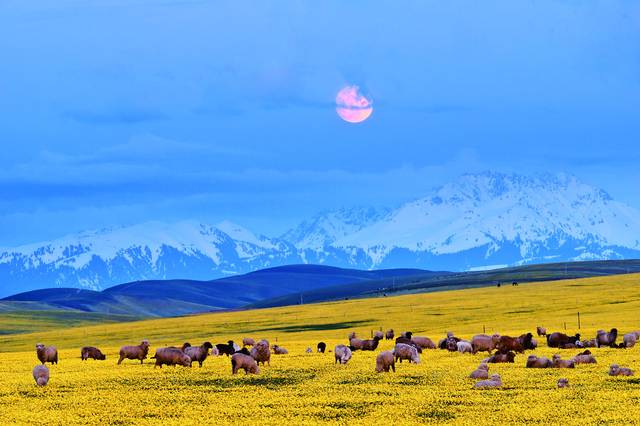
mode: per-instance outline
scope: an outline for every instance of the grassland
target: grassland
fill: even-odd
[[[602,348],[593,350],[599,364],[568,370],[525,370],[525,356],[517,355],[515,364],[492,365],[490,370],[503,376],[504,389],[491,391],[472,390],[473,381],[466,377],[485,355],[466,355],[436,350],[423,352],[421,365],[400,364],[395,374],[375,374],[375,353],[356,352],[349,365],[334,365],[331,354],[307,354],[303,351],[323,339],[331,349],[336,344],[346,342],[346,334],[352,330],[366,337],[374,330],[392,328],[438,339],[450,330],[465,338],[484,331],[516,335],[542,325],[551,330],[577,332],[577,312],[581,312],[581,334],[592,337],[597,329],[616,326],[623,332],[640,329],[640,274],[463,290],[205,315],[61,329],[29,334],[0,336],[0,423],[100,424],[165,424],[265,422],[314,423],[323,421],[363,424],[432,422],[466,424],[509,424],[523,422],[534,424],[630,424],[640,422],[640,377],[616,378],[606,375],[609,364],[615,362],[640,372],[640,346],[627,350]],[[245,336],[264,338],[287,348],[291,354],[272,358],[271,366],[263,367],[259,376],[231,376],[227,357],[208,359],[203,368],[155,368],[130,362],[115,366],[119,345],[148,338],[154,347],[209,340],[215,343]],[[45,389],[36,388],[29,373],[37,362],[32,346],[38,341],[59,346],[61,363],[51,367],[51,382]],[[108,358],[103,362],[80,362],[79,347],[88,344],[104,347]],[[555,389],[559,377],[569,377],[570,389]],[[534,353],[550,357],[555,351],[543,345]],[[383,341],[379,350],[391,349],[392,343]],[[563,357],[571,357],[578,351],[564,350]]]

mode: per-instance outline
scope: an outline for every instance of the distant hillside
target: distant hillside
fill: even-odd
[[[444,274],[421,270],[407,269],[364,271],[314,265],[291,265],[261,270],[247,274],[209,281],[176,280],[139,281],[115,286],[102,291],[85,290],[66,288],[55,288],[31,291],[7,297],[2,301],[9,302],[34,303],[53,309],[63,309],[110,314],[148,316],[171,316],[225,309],[235,309],[263,300],[317,289],[329,286],[338,286],[367,281],[400,278],[411,276],[428,276]]]

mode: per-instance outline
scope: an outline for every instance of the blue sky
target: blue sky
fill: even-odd
[[[616,198],[640,208],[639,134],[640,88],[640,2],[619,0],[476,1],[244,1],[150,0],[38,1],[6,0],[0,3],[0,246],[51,238],[83,229],[153,220],[171,221],[192,218],[214,223],[227,218],[268,235],[277,235],[302,219],[324,209],[353,205],[393,205],[417,197],[463,173],[490,170],[510,172],[566,172],[607,190]],[[335,93],[346,84],[358,84],[374,98],[374,113],[367,122],[355,125],[340,121],[334,110]]]

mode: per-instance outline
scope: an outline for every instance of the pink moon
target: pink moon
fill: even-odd
[[[339,91],[336,97],[336,112],[342,119],[350,123],[359,123],[364,121],[370,117],[373,111],[372,100],[361,93],[358,86],[353,85],[351,86],[346,86]]]

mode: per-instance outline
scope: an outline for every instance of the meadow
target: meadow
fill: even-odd
[[[229,424],[251,422],[308,424],[320,422],[367,424],[410,424],[418,422],[466,424],[526,423],[535,424],[630,424],[640,422],[640,345],[630,349],[593,348],[598,365],[581,365],[574,369],[524,369],[526,355],[518,355],[514,364],[492,364],[489,372],[501,374],[505,386],[499,390],[473,390],[473,380],[466,377],[487,354],[461,354],[438,350],[424,350],[421,364],[398,363],[396,373],[374,373],[375,357],[380,350],[393,348],[392,341],[382,341],[376,352],[356,352],[348,365],[334,364],[333,354],[305,353],[305,349],[323,340],[331,350],[337,344],[347,342],[347,334],[353,330],[361,337],[369,337],[374,330],[410,331],[439,340],[448,330],[465,339],[482,332],[518,335],[541,325],[552,331],[580,332],[584,337],[594,337],[596,330],[617,327],[622,333],[640,329],[640,274],[506,286],[355,300],[247,311],[217,313],[125,323],[62,328],[35,333],[0,336],[0,424],[157,424],[192,424],[198,422]],[[152,355],[156,347],[189,343],[239,341],[244,337],[265,338],[290,350],[288,355],[272,356],[270,366],[261,367],[260,375],[231,375],[229,358],[223,356],[206,359],[204,367],[155,369],[149,360],[143,365],[130,360],[116,366],[118,348],[124,344],[136,344],[143,338],[150,339]],[[50,367],[52,379],[46,388],[35,387],[30,370],[38,363],[33,346],[38,342],[58,346],[61,363]],[[80,361],[79,354],[82,345],[96,345],[107,353],[107,361]],[[608,377],[607,370],[613,362],[635,369],[638,377]],[[580,351],[551,349],[540,338],[540,347],[532,353],[549,357],[557,352],[567,359]],[[570,388],[555,388],[559,377],[569,378]],[[580,312],[580,330],[576,320]]]

